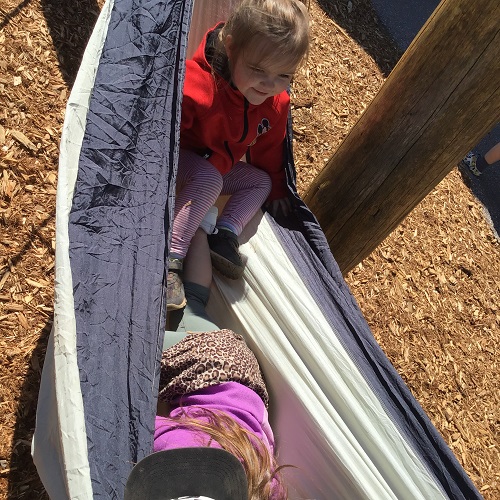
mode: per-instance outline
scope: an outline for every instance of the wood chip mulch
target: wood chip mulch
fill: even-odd
[[[402,224],[368,257],[345,277],[377,340],[486,500],[500,498],[499,470],[500,378],[498,344],[500,328],[500,245],[479,204],[469,190],[456,168],[415,208]],[[55,199],[59,143],[66,102],[86,43],[103,2],[95,0],[60,2],[53,0],[1,0],[0,13],[0,498],[32,499],[47,498],[31,460],[30,451],[41,372],[53,309]],[[369,0],[312,0],[313,40],[309,62],[295,78],[292,97],[298,189],[302,194],[369,104],[400,56],[375,16]]]

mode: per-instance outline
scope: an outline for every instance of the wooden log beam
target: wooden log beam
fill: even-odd
[[[190,28],[188,41],[187,58],[191,58],[201,42],[203,37],[209,29],[213,27],[218,22],[226,20],[230,14],[240,2],[240,0],[204,0],[194,2],[192,17]]]
[[[374,99],[322,171],[313,182],[304,198],[318,219],[341,270],[345,274],[366,257],[395,229],[410,212],[480,140],[500,119],[500,2],[496,0],[443,0],[402,57]]]

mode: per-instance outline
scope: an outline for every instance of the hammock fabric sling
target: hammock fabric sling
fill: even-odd
[[[133,465],[151,452],[165,314],[164,292],[167,243],[173,210],[184,66],[193,2],[189,0],[118,0],[105,3],[88,45],[68,103],[61,144],[56,217],[56,268],[54,322],[43,369],[32,452],[37,469],[51,499],[122,499],[125,483]],[[296,194],[290,135],[288,147],[288,176],[290,191],[299,205],[293,220],[284,223],[260,213],[243,233],[241,251],[247,264],[243,279],[232,283],[216,278],[208,311],[217,323],[243,334],[259,359],[270,388],[271,420],[276,436],[280,463],[295,465],[286,472],[291,498],[398,499],[481,498],[463,469],[375,341],[332,256],[326,240],[313,215]]]

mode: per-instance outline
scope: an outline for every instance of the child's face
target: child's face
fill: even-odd
[[[268,98],[276,95],[287,89],[295,71],[296,67],[286,67],[279,63],[270,63],[266,61],[263,63],[254,63],[251,58],[242,53],[233,64],[232,69],[232,82],[251,104],[256,105],[260,105]]]

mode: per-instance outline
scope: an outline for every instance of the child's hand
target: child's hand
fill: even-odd
[[[266,208],[271,215],[275,218],[278,214],[280,210],[285,217],[291,213],[292,209],[291,203],[289,198],[280,198],[282,199],[277,199],[270,202],[266,204]]]

